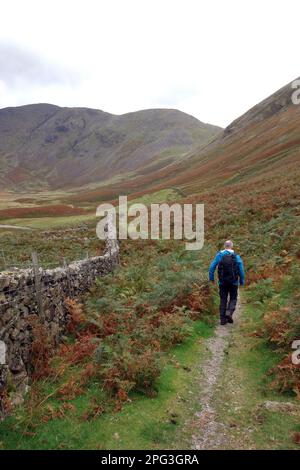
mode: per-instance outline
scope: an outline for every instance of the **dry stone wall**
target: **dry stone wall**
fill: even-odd
[[[15,403],[21,400],[27,390],[32,371],[31,358],[31,347],[33,339],[32,326],[32,319],[36,317],[45,328],[54,347],[58,345],[65,332],[68,319],[68,313],[64,302],[68,298],[80,298],[93,284],[95,279],[111,272],[118,263],[119,259],[119,247],[117,241],[106,239],[106,250],[102,256],[80,260],[64,267],[50,270],[38,269],[15,270],[11,272],[0,272],[0,416],[3,412],[5,396],[8,386],[12,390]]]

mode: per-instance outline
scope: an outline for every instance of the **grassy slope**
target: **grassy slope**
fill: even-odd
[[[21,190],[48,189],[71,187],[76,187],[94,182],[105,181],[121,174],[138,171],[149,172],[154,164],[159,168],[163,168],[169,163],[181,158],[189,151],[211,140],[221,129],[217,127],[204,124],[195,118],[177,110],[167,109],[152,109],[116,116],[97,110],[82,108],[62,108],[45,104],[38,104],[0,110],[0,138],[1,142],[0,163],[1,174],[0,181],[2,188],[17,191]]]
[[[193,388],[195,378],[198,372],[198,364],[194,362],[195,356],[200,359],[203,354],[204,344],[203,339],[211,335],[211,328],[200,320],[194,323],[192,334],[184,344],[176,346],[166,359],[166,365],[157,383],[158,393],[157,397],[151,398],[136,394],[131,396],[132,403],[126,404],[120,413],[108,413],[97,419],[83,420],[81,416],[88,407],[91,399],[95,400],[99,394],[99,387],[98,383],[90,385],[85,394],[72,401],[76,408],[76,412],[68,412],[63,419],[54,419],[45,424],[41,424],[36,428],[27,429],[22,423],[25,414],[21,410],[15,418],[10,418],[0,426],[0,444],[3,449],[140,449],[190,448],[190,434],[188,430],[183,434],[182,429],[185,422],[188,409],[191,414],[197,409],[197,393]],[[56,407],[60,406],[61,402],[51,399],[47,404]],[[48,388],[49,394],[52,388]]]
[[[24,226],[33,228],[33,230],[17,230],[9,228],[3,229],[0,228],[0,240],[1,246],[0,255],[0,270],[5,270],[14,267],[24,268],[31,267],[31,252],[37,251],[41,266],[45,268],[49,268],[63,265],[63,259],[69,262],[91,256],[98,256],[103,253],[104,243],[97,238],[95,233],[94,220],[90,224],[88,219],[75,219],[71,226],[69,219],[63,222],[60,217],[57,221],[52,218],[46,219],[21,219],[20,223]]]
[[[159,337],[164,345],[161,358],[161,374],[155,382],[156,393],[151,398],[134,389],[129,395],[130,401],[124,404],[122,411],[115,413],[114,408],[114,401],[103,389],[103,380],[97,377],[92,378],[86,385],[83,391],[75,394],[75,398],[63,398],[57,392],[69,379],[78,376],[85,368],[86,364],[70,366],[62,375],[55,378],[51,376],[35,383],[25,406],[20,408],[15,415],[7,419],[0,427],[0,441],[3,448],[29,448],[33,449],[53,448],[174,448],[189,447],[191,430],[188,420],[197,408],[197,390],[194,390],[194,382],[199,370],[198,363],[205,351],[204,339],[212,334],[215,318],[211,309],[209,316],[192,322],[186,317],[188,335],[183,342],[175,346],[176,341],[176,323],[172,327],[171,333],[169,320]],[[119,310],[122,317],[134,309],[146,308],[146,304],[153,309],[169,309],[174,302],[179,302],[179,311],[188,312],[181,302],[188,304],[188,297],[200,283],[204,273],[203,268],[211,255],[208,247],[203,251],[200,261],[197,253],[185,251],[180,243],[166,243],[150,244],[142,241],[138,246],[130,244],[123,246],[123,268],[113,277],[99,283],[92,294],[86,298],[86,311],[91,319],[96,318],[100,310],[104,316]],[[98,417],[83,418],[83,416],[96,403],[105,406],[105,413]],[[145,252],[147,259],[141,256],[141,252]],[[134,330],[139,329],[137,319]],[[61,414],[52,416],[58,409]],[[73,408],[62,408],[64,404]],[[55,367],[59,370],[59,361]]]
[[[226,405],[216,397],[220,415],[229,428],[232,448],[297,448],[291,435],[298,430],[296,418],[280,413],[260,413],[259,405],[266,400],[296,400],[290,393],[287,398],[268,388],[270,381],[266,374],[279,361],[281,356],[266,338],[259,340],[248,335],[261,327],[263,313],[267,311],[267,300],[274,296],[282,302],[290,296],[290,291],[282,288],[282,282],[295,264],[299,251],[299,243],[297,223],[298,206],[296,202],[298,195],[298,185],[290,178],[288,188],[284,176],[281,181],[257,186],[254,191],[245,193],[243,187],[230,188],[226,187],[216,195],[206,193],[200,201],[206,201],[207,241],[205,253],[199,253],[204,270],[214,250],[210,246],[227,237],[234,237],[238,250],[245,259],[248,282],[252,283],[247,295],[248,305],[245,314],[245,325],[234,339],[225,366],[222,387],[226,396]],[[3,446],[25,448],[77,448],[173,448],[188,447],[193,429],[193,414],[197,407],[197,395],[195,375],[173,365],[173,353],[177,362],[196,371],[203,358],[203,342],[197,340],[209,335],[209,328],[200,322],[194,325],[194,332],[188,341],[172,350],[158,383],[159,396],[151,399],[132,394],[133,402],[125,406],[121,413],[109,413],[85,423],[80,417],[90,401],[99,397],[99,387],[93,383],[83,395],[75,400],[76,413],[67,413],[65,418],[52,420],[37,427],[37,435],[34,427],[25,436],[23,424],[16,428],[18,418],[7,422],[3,430]],[[125,263],[130,271],[132,252],[128,250]],[[46,395],[53,389],[46,387],[41,396]],[[57,406],[57,400],[50,400],[51,406]],[[127,281],[124,285],[125,290],[131,288]],[[155,256],[149,264],[156,263]],[[111,300],[116,295],[112,291]]]
[[[219,242],[227,238],[233,238],[238,252],[244,257],[247,273],[247,280],[250,286],[244,326],[235,339],[230,351],[223,378],[223,389],[230,383],[232,370],[237,371],[233,385],[237,386],[237,409],[232,408],[230,412],[219,403],[222,418],[233,425],[232,448],[245,437],[244,447],[258,448],[267,447],[272,448],[295,447],[290,434],[298,430],[295,419],[282,414],[266,415],[253,411],[260,403],[268,398],[279,400],[294,400],[296,396],[289,391],[287,398],[269,389],[268,369],[279,362],[282,356],[289,353],[290,337],[282,347],[272,341],[263,319],[269,307],[264,301],[262,290],[275,289],[273,294],[281,306],[286,300],[286,292],[283,282],[298,268],[300,255],[299,234],[299,142],[297,136],[299,124],[299,107],[290,107],[281,112],[271,115],[261,122],[250,123],[239,132],[227,137],[219,145],[191,159],[191,170],[184,171],[179,165],[167,174],[161,173],[113,188],[81,194],[76,201],[95,201],[104,196],[108,198],[120,191],[137,191],[133,198],[148,192],[156,175],[155,189],[178,187],[190,196],[183,202],[204,202],[206,213],[206,248],[210,247],[210,254],[219,247]],[[141,430],[130,438],[133,448],[137,439],[137,444],[150,448],[156,445],[151,428],[151,415],[146,415],[144,425],[148,430],[148,434]],[[180,443],[180,432],[186,432],[188,437],[192,432],[188,424],[179,426],[179,432],[174,438],[173,427],[165,423],[166,447],[172,441]],[[36,436],[22,436],[22,446],[35,446]],[[138,412],[138,402],[133,401],[127,420],[133,419]],[[264,325],[265,335],[262,339],[249,336]],[[234,433],[235,425],[241,418],[244,422],[240,437]],[[158,416],[162,416],[169,406],[167,401],[158,405]],[[165,388],[163,372],[159,389],[163,397]],[[289,335],[297,340],[298,329],[293,328]],[[10,433],[7,446],[17,445]],[[251,436],[246,438],[247,425],[253,428]],[[110,445],[112,436],[102,436],[104,441]],[[177,387],[181,390],[180,380],[174,379]],[[196,363],[201,360],[201,349],[198,357],[194,358]],[[209,258],[202,265],[206,269]],[[81,436],[85,443],[90,438]],[[185,361],[190,362],[188,351]],[[146,186],[141,192],[141,182]],[[78,438],[75,445],[81,445]],[[122,441],[115,446],[123,446]],[[229,392],[228,401],[232,398]],[[128,439],[126,445],[131,446]],[[262,304],[255,303],[262,300]]]

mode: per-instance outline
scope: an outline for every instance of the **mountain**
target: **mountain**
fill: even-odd
[[[299,175],[300,141],[300,107],[292,103],[293,88],[290,83],[255,106],[223,130],[219,128],[201,123],[197,119],[175,110],[148,110],[116,116],[96,110],[77,108],[61,108],[50,105],[34,105],[0,110],[0,181],[4,187],[16,190],[66,188],[75,189],[74,194],[59,196],[57,202],[90,207],[93,211],[95,203],[117,198],[119,194],[128,194],[132,197],[156,192],[166,188],[177,188],[181,194],[190,195],[212,190],[221,193],[222,189],[255,186],[287,176],[296,179]]]
[[[293,90],[292,82],[287,85],[267,98],[230,124],[218,138],[204,149],[195,152],[187,162],[185,166],[179,164],[174,172],[169,171],[168,178],[175,176],[176,184],[181,183],[186,193],[191,193],[197,188],[208,188],[222,186],[236,183],[239,184],[253,182],[267,178],[275,178],[283,174],[287,175],[289,171],[292,177],[297,174],[300,160],[300,106],[292,103]]]
[[[186,153],[214,139],[222,131],[218,127],[203,123],[188,114],[172,109],[150,109],[117,116],[98,110],[86,108],[63,108],[49,104],[35,104],[0,110],[0,182],[3,189],[50,189],[81,186],[91,183],[109,180],[119,175],[131,174],[137,172],[146,173],[165,167],[174,161],[184,157]]]
[[[292,95],[295,90],[292,86],[293,81],[274,93],[252,108],[247,112],[243,115],[231,123],[225,130],[224,134],[227,135],[240,130],[246,127],[251,123],[258,123],[263,121],[281,112],[293,105],[292,100]]]
[[[300,105],[292,104],[292,95],[294,91],[290,83],[261,102],[232,123],[223,131],[218,133],[213,140],[193,150],[183,159],[171,162],[165,167],[154,169],[146,174],[136,174],[134,178],[109,184],[104,187],[89,191],[70,197],[69,201],[77,202],[99,201],[103,199],[114,198],[119,194],[138,194],[151,193],[167,188],[178,188],[182,194],[189,195],[212,190],[219,193],[223,187],[235,187],[243,185],[256,185],[259,181],[272,180],[276,183],[276,178],[289,175],[294,178],[299,176],[300,148]]]

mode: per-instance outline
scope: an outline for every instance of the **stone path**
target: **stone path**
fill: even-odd
[[[233,329],[237,327],[241,309],[240,299],[239,298],[234,316],[234,325],[228,324],[224,326],[219,325],[216,329],[214,337],[207,340],[207,348],[209,352],[209,357],[205,362],[202,368],[202,374],[200,386],[200,399],[201,411],[196,413],[199,433],[193,436],[192,448],[202,450],[226,448],[226,428],[224,424],[218,420],[214,406],[213,399],[216,388],[222,369],[222,365]]]

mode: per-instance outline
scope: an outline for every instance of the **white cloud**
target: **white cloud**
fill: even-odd
[[[15,65],[16,73],[20,75],[17,81],[12,77],[8,80],[6,61],[0,60],[0,106],[21,104],[44,101],[67,106],[86,106],[103,109],[116,114],[151,107],[175,107],[194,115],[203,121],[221,125],[226,125],[260,100],[299,75],[297,68],[298,21],[300,6],[298,0],[272,1],[206,0],[72,0],[11,0],[1,4],[0,43],[18,46],[24,56],[33,58],[39,81],[30,79],[31,67],[27,68],[28,63],[19,57],[18,62],[24,66]],[[66,81],[63,77],[73,77]]]

